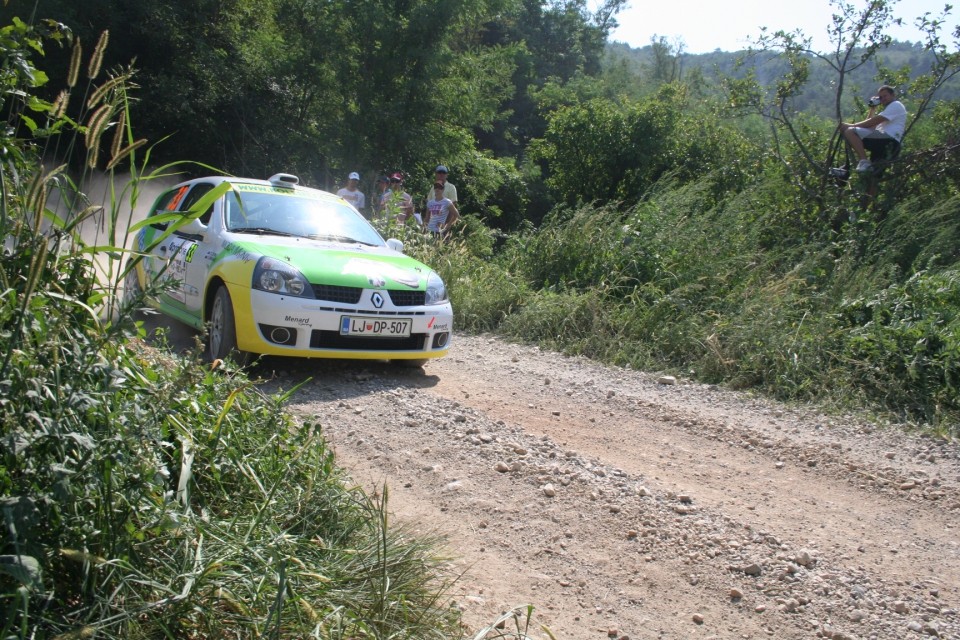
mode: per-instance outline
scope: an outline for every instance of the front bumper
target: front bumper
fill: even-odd
[[[392,298],[397,297],[402,303],[407,292],[392,292],[376,289],[363,289],[357,303],[298,298],[248,289],[231,293],[235,306],[238,349],[252,353],[297,357],[367,359],[422,359],[442,357],[448,353],[452,334],[453,312],[449,302],[438,305],[395,305]],[[410,320],[410,335],[394,337],[341,335],[343,318],[359,316],[387,321]],[[374,306],[374,299],[380,303],[379,307]]]

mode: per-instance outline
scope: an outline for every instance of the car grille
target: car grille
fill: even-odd
[[[421,306],[425,304],[425,299],[426,291],[420,291],[388,290],[388,293],[394,306],[400,307],[407,306]]]
[[[350,304],[357,304],[364,289],[356,287],[337,286],[331,285],[312,285],[315,299]]]
[[[361,351],[397,351],[424,350],[426,334],[413,334],[406,338],[390,338],[343,336],[336,331],[314,330],[311,334],[310,347],[314,349],[339,349]]]
[[[363,292],[363,288],[329,285],[312,285],[315,299],[325,301],[346,304],[359,304]],[[422,291],[396,290],[388,290],[387,292],[394,306],[398,307],[421,306],[425,304],[426,293]]]

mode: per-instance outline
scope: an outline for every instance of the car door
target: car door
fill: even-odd
[[[199,324],[202,320],[203,297],[210,265],[215,255],[212,244],[214,232],[212,227],[218,227],[218,224],[211,224],[214,211],[220,209],[211,203],[198,219],[206,228],[202,233],[191,234],[178,230],[171,237],[170,253],[172,264],[178,270],[180,282],[180,298],[178,302],[183,305],[184,310]],[[180,211],[185,212],[190,210],[196,202],[214,188],[214,183],[201,182],[194,184],[180,205]]]
[[[165,311],[185,322],[199,327],[201,322],[202,296],[209,259],[202,260],[197,258],[208,253],[204,250],[205,234],[192,234],[177,230],[154,246],[145,266],[150,278],[166,281],[168,285],[159,297],[159,302]],[[211,183],[199,182],[180,186],[158,199],[154,213],[185,212],[215,185]],[[214,208],[212,204],[199,218],[201,223],[209,224]],[[151,226],[154,232],[164,232],[167,228],[167,223],[156,223]]]

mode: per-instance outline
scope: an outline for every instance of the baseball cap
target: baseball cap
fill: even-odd
[[[389,178],[384,175],[380,175],[382,176],[378,177],[377,182],[389,183]]]
[[[351,172],[348,177],[348,179],[351,179],[360,180],[360,176],[359,173],[355,172]]]
[[[436,166],[435,173],[448,173],[447,167],[446,166],[441,164],[441,165]]]
[[[403,176],[400,172],[396,172],[391,175],[390,178],[391,181],[401,181],[403,180]]]

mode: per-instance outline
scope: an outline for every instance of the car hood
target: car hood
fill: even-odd
[[[427,266],[410,257],[385,247],[371,247],[363,245],[350,245],[305,240],[290,242],[267,243],[261,242],[240,242],[248,252],[276,258],[288,263],[299,270],[311,284],[324,284],[340,286],[387,288],[402,288],[410,290],[425,290],[427,277],[432,272]]]

